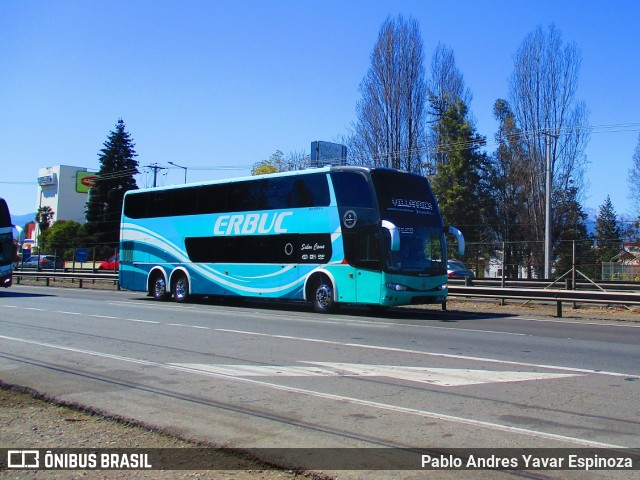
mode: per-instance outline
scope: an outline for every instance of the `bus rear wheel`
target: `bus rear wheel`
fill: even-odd
[[[179,303],[183,303],[187,301],[189,297],[189,282],[186,276],[181,274],[174,280],[173,285],[173,292],[174,300]]]
[[[150,283],[151,287],[151,295],[157,300],[163,301],[167,299],[168,296],[166,283],[165,279],[163,275],[158,273],[153,278]]]
[[[334,296],[334,289],[332,283],[328,280],[321,279],[316,285],[313,291],[313,304],[314,310],[318,313],[330,313],[336,309],[336,304]]]

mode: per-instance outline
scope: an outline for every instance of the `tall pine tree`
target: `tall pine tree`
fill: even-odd
[[[555,269],[557,277],[573,269],[573,247],[575,242],[576,250],[576,268],[585,275],[593,277],[594,253],[590,247],[591,243],[586,241],[589,237],[587,226],[588,215],[584,212],[578,198],[578,191],[574,186],[560,192],[556,190],[554,194],[556,198],[552,199],[552,203],[556,206],[553,218],[553,228],[555,242],[554,253],[557,260]]]
[[[487,230],[484,226],[487,213],[490,208],[491,200],[487,190],[487,180],[489,164],[486,154],[479,150],[485,145],[485,138],[477,134],[473,125],[469,120],[467,106],[462,100],[458,100],[450,105],[438,123],[437,127],[441,144],[437,147],[443,162],[436,165],[436,171],[430,179],[433,190],[439,203],[441,212],[445,222],[458,227],[463,233],[468,242],[478,242],[486,240]]]
[[[610,262],[613,257],[620,253],[621,249],[621,231],[611,199],[607,196],[604,204],[600,206],[597,217],[595,237],[596,243],[596,257],[599,262]]]
[[[135,146],[130,135],[125,129],[124,121],[120,118],[116,125],[115,131],[111,131],[99,154],[100,168],[98,174],[98,179],[90,191],[86,211],[87,222],[85,228],[90,238],[97,244],[111,244],[111,246],[119,240],[119,228],[124,194],[129,190],[138,189],[134,176],[138,173]]]

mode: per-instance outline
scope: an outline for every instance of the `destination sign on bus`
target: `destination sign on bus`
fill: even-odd
[[[402,198],[391,198],[392,207],[388,210],[413,211],[420,213],[432,213],[434,209],[433,207],[433,203],[428,201],[412,199]]]

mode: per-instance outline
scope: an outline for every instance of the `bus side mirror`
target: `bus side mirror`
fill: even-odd
[[[384,228],[389,231],[391,239],[390,250],[396,252],[400,250],[400,235],[398,230],[396,226],[392,223],[386,220],[382,220],[381,225]]]
[[[465,242],[464,237],[461,231],[455,227],[453,226],[449,226],[448,228],[448,232],[456,237],[458,244],[458,255],[463,256],[464,256],[465,248]]]

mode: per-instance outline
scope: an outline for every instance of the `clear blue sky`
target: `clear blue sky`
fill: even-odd
[[[169,168],[168,161],[188,167],[188,181],[247,175],[253,163],[269,157],[275,150],[308,152],[313,140],[336,140],[354,122],[359,85],[369,66],[371,52],[384,19],[399,14],[417,19],[422,29],[427,67],[439,41],[454,49],[457,64],[474,96],[471,105],[479,133],[491,138],[497,127],[491,112],[496,98],[508,98],[507,80],[513,69],[513,55],[526,35],[540,25],[556,24],[566,42],[575,42],[583,54],[578,95],[590,108],[590,124],[596,127],[587,150],[590,186],[584,206],[597,209],[609,194],[618,214],[630,213],[627,174],[640,130],[640,0],[587,1],[367,1],[127,0],[2,0],[0,7],[0,192],[9,202],[15,215],[36,211],[38,168],[63,164],[98,169],[98,152],[119,118],[123,119],[135,142],[141,166],[157,163]],[[159,177],[159,184],[183,183],[184,171],[173,167]],[[140,187],[150,186],[151,176],[143,173],[137,180]]]

